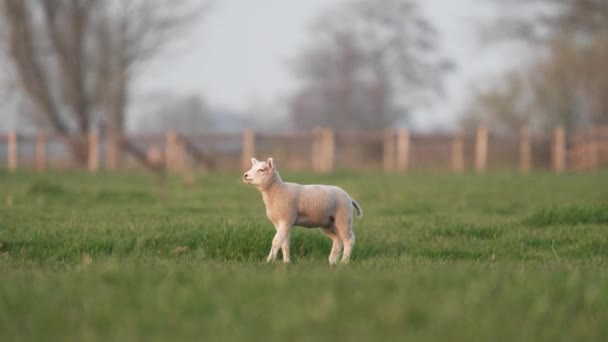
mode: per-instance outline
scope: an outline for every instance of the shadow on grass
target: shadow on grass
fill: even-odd
[[[524,223],[536,227],[544,227],[554,225],[599,224],[608,224],[608,207],[604,206],[590,205],[581,205],[577,206],[553,206],[539,210],[528,218],[524,220]]]
[[[503,235],[503,231],[496,228],[487,227],[465,226],[461,226],[450,227],[439,229],[434,232],[435,235],[445,237],[459,239],[463,237],[476,239],[479,240],[492,240],[500,237]]]
[[[90,203],[110,204],[114,205],[119,204],[129,204],[133,203],[142,204],[148,204],[157,202],[157,198],[152,192],[137,190],[119,190],[101,189],[94,192],[68,187],[48,179],[38,179],[32,182],[27,189],[26,195],[33,197],[41,197],[61,201],[68,203],[73,203],[74,201]]]
[[[67,189],[60,184],[54,182],[47,179],[40,179],[31,183],[27,191],[28,195],[37,196],[60,197],[70,196],[75,195],[73,192]]]

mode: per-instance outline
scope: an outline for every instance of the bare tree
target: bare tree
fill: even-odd
[[[129,95],[129,88],[137,66],[151,58],[201,11],[199,6],[193,7],[185,1],[177,3],[167,0],[40,0],[34,1],[12,0],[0,0],[0,23],[3,33],[0,37],[4,46],[6,61],[12,65],[18,86],[34,104],[41,119],[62,136],[82,135],[103,124],[113,134],[121,134],[124,123],[125,110]],[[83,162],[86,158],[86,149],[79,144],[71,143],[72,151],[76,161]]]
[[[201,96],[197,94],[181,95],[177,95],[166,93],[156,93],[145,97],[146,105],[141,106],[143,111],[135,124],[136,129],[143,132],[158,133],[164,132],[168,129],[174,130],[180,133],[191,134],[206,132],[214,129],[214,122],[211,111]]]
[[[462,121],[462,125],[465,130],[469,132],[474,132],[478,125],[483,123],[487,127],[493,132],[502,133],[511,133],[516,132],[524,125],[532,124],[533,115],[531,111],[531,106],[532,100],[529,95],[532,92],[529,86],[528,80],[524,72],[515,72],[513,71],[506,74],[502,80],[489,89],[477,90],[474,97],[470,100],[465,110]]]
[[[556,39],[561,40],[566,36],[571,37],[592,36],[608,30],[608,2],[604,0],[518,0],[508,1],[494,0],[502,9],[496,21],[488,24],[481,30],[483,37],[490,40],[509,38],[520,39],[533,44],[548,43]]]
[[[422,17],[413,1],[403,0],[357,0],[333,9],[318,20],[313,31],[313,44],[304,50],[295,62],[295,74],[301,83],[299,89],[291,98],[291,117],[295,127],[308,128],[319,125],[348,128],[384,128],[441,92],[443,78],[450,65],[439,55],[438,34],[430,23]]]
[[[540,130],[559,123],[569,129],[577,127],[608,123],[608,101],[605,95],[608,91],[608,67],[605,62],[608,58],[608,3],[604,0],[538,0],[528,2],[517,1],[501,5],[507,8],[536,8],[532,15],[516,17],[507,14],[499,18],[497,27],[501,30],[502,36],[491,36],[499,41],[506,37],[519,39],[530,44],[540,52],[530,64],[509,72],[490,89],[477,92],[471,101],[463,120],[465,127],[481,121],[497,130],[516,132],[521,124],[527,124]]]
[[[570,129],[580,126],[586,126],[598,124],[608,124],[608,100],[605,95],[608,91],[608,67],[605,62],[608,58],[608,40],[597,38],[593,43],[582,46],[569,40],[551,45],[548,54],[520,70],[510,71],[492,87],[486,90],[476,92],[464,116],[465,126],[482,122],[496,130],[506,132],[516,132],[523,123],[537,129],[544,129],[558,124]]]

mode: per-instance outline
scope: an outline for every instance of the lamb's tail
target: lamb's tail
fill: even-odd
[[[358,218],[362,218],[363,216],[363,211],[360,205],[353,199],[351,199],[351,201],[358,214],[357,216]]]

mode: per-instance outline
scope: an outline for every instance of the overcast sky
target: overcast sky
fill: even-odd
[[[148,68],[148,73],[140,79],[137,94],[168,90],[175,93],[199,93],[212,105],[246,112],[253,103],[273,103],[290,92],[294,85],[287,63],[306,45],[311,24],[327,8],[350,0],[220,0],[213,11],[180,40],[178,48],[165,55]],[[497,9],[489,0],[420,0],[424,14],[436,25],[441,34],[445,54],[455,62],[457,69],[447,79],[448,97],[438,101],[432,109],[416,113],[414,122],[415,128],[424,129],[449,128],[463,108],[464,103],[474,86],[479,86],[517,60],[507,47],[485,46],[479,43],[478,36],[479,23],[494,16]]]

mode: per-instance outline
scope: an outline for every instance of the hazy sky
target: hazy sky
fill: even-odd
[[[306,45],[311,24],[327,8],[350,0],[219,0],[215,10],[183,37],[177,49],[164,56],[147,69],[150,73],[141,77],[138,94],[166,90],[176,93],[201,93],[211,105],[245,111],[253,103],[274,103],[283,96],[288,94],[294,85],[287,63]],[[454,122],[473,86],[504,69],[507,64],[516,62],[508,48],[493,46],[484,46],[478,42],[478,24],[494,15],[497,9],[486,0],[420,0],[424,14],[437,26],[442,36],[444,51],[456,64],[457,68],[447,79],[447,98],[438,100],[434,108],[417,113],[414,121],[417,128],[447,128]]]

